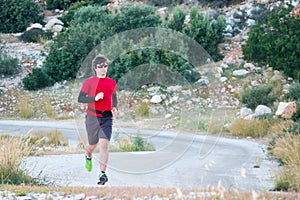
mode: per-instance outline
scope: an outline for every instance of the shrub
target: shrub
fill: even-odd
[[[300,99],[300,83],[298,82],[296,82],[292,84],[291,85],[288,90],[288,92],[286,96],[287,98],[292,100],[299,101]]]
[[[26,76],[23,80],[24,88],[27,90],[37,90],[51,85],[52,83],[52,81],[50,77],[45,73],[43,69],[39,68],[33,68],[32,73]]]
[[[28,157],[32,151],[32,146],[29,145],[29,141],[27,138],[12,136],[7,136],[1,135],[0,138],[0,145],[2,149],[0,153],[0,181],[1,185],[4,184],[10,184],[15,185],[37,183],[32,178],[23,171],[19,169],[19,167],[24,158]]]
[[[292,120],[296,122],[300,122],[300,105],[298,104],[297,103],[297,108],[295,113],[293,114],[292,119]]]
[[[107,38],[117,33],[136,28],[157,26],[160,21],[159,16],[155,14],[155,8],[148,6],[139,7],[137,6],[128,5],[121,8],[121,13],[113,14],[107,10],[103,10],[100,6],[91,6],[83,7],[76,11],[74,18],[70,24],[69,30],[55,38],[53,45],[52,45],[48,56],[43,67],[48,75],[55,81],[69,80],[75,78],[78,70],[84,59],[93,48]]]
[[[36,43],[42,41],[40,40],[44,39],[48,40],[52,38],[53,33],[48,31],[44,31],[41,29],[37,28],[33,28],[29,30],[24,32],[20,37],[21,40],[25,42],[32,42]]]
[[[297,122],[293,124],[288,128],[286,130],[287,132],[295,135],[300,135],[300,121]]]
[[[14,58],[10,56],[4,52],[0,50],[0,75],[9,76],[14,75],[20,72],[21,70],[21,68],[19,64],[17,63],[19,62],[17,58]]]
[[[221,17],[218,17],[215,21],[215,19],[205,17],[203,14],[199,13],[196,7],[193,7],[190,12],[190,24],[183,29],[183,33],[190,37],[199,43],[209,54],[212,58],[216,61],[220,60],[223,56],[219,53],[218,46],[223,40],[224,37],[222,33],[225,27],[225,19]]]
[[[274,147],[272,150],[273,155],[282,160],[283,164],[279,173],[277,185],[278,189],[282,189],[287,190],[287,188],[293,190],[300,191],[300,178],[299,180],[300,174],[300,144],[299,146],[300,140],[300,135],[298,135],[286,134],[286,135],[277,139]]]
[[[243,46],[243,52],[245,60],[258,63],[262,65],[268,65],[272,66],[275,70],[282,70],[287,75],[299,79],[300,75],[299,68],[300,62],[299,58],[300,54],[300,39],[299,35],[300,17],[296,18],[290,14],[291,9],[292,11],[292,6],[288,4],[281,4],[277,13],[270,13],[270,14],[266,21],[262,21],[257,25],[253,26],[250,30],[249,34],[249,38],[246,45]]]
[[[174,11],[173,14],[172,18],[169,21],[167,18],[166,27],[176,31],[180,31],[181,32],[184,26],[184,22],[186,14],[181,8],[177,6]]]
[[[57,130],[50,130],[52,131],[40,132],[35,132],[30,135],[30,143],[35,145],[38,147],[52,146],[53,147],[62,146],[66,146],[68,145],[68,141],[67,140],[61,132]]]
[[[91,1],[81,1],[77,2],[73,4],[68,8],[67,12],[64,12],[62,16],[59,19],[63,22],[65,26],[69,26],[71,21],[74,19],[75,12],[82,7],[87,6],[92,4]]]
[[[22,97],[20,101],[18,101],[17,105],[17,109],[18,109],[20,117],[23,118],[29,119],[33,117],[35,112],[35,111],[34,107],[30,104],[31,100],[31,97],[27,95],[22,95]]]
[[[0,0],[0,32],[7,33],[23,32],[30,24],[31,23],[43,23],[42,20],[43,20],[42,9],[41,5],[31,0],[9,0],[11,1],[4,0]]]
[[[150,3],[149,4],[154,6],[161,7],[170,6],[179,5],[185,2],[183,1],[185,0],[163,0],[165,1],[157,0],[150,0],[146,2]]]
[[[119,148],[123,151],[131,152],[132,151],[153,151],[154,149],[154,147],[148,142],[139,135],[137,135],[132,138],[131,137],[127,139],[125,138],[120,138],[119,141]]]
[[[141,104],[137,106],[136,113],[136,117],[138,118],[149,117],[150,113],[149,109],[150,111],[150,109],[148,104],[144,102],[142,103]]]
[[[46,1],[47,9],[51,10],[55,9],[59,9],[63,10],[66,9],[72,5],[72,3],[74,3],[80,0],[48,0]]]
[[[262,137],[268,134],[268,130],[270,127],[270,121],[265,119],[257,120],[259,119],[248,120],[237,118],[231,124],[229,128],[230,133],[234,136],[238,136],[247,137],[249,136],[254,138],[261,137]]]
[[[263,86],[251,89],[247,89],[242,95],[242,97],[241,102],[247,106],[249,108],[254,109],[259,105],[263,105],[270,106],[276,101],[278,97],[275,95],[273,95],[271,94],[272,90],[272,85],[266,85],[268,86]]]
[[[69,8],[76,4],[97,4],[101,6],[108,4],[111,1],[107,0],[47,0],[47,9],[53,10],[54,9],[59,9],[64,10]]]

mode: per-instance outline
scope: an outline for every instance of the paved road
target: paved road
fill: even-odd
[[[217,186],[219,182],[225,189],[259,190],[268,190],[273,188],[274,182],[271,177],[273,176],[277,167],[277,163],[269,159],[265,152],[265,146],[261,144],[246,140],[232,139],[202,134],[194,134],[177,131],[156,130],[144,130],[124,129],[115,125],[114,132],[125,134],[134,134],[138,132],[156,146],[156,151],[152,152],[127,153],[113,152],[111,153],[108,167],[109,185],[114,186],[144,186],[155,187],[206,188],[210,186]],[[94,155],[93,163],[94,167],[93,171],[89,173],[84,170],[84,156],[81,154],[73,154],[69,155],[57,155],[34,157],[29,157],[22,167],[34,176],[44,177],[48,180],[56,185],[83,186],[95,186],[98,173],[99,163],[97,159],[98,155]],[[82,124],[72,121],[59,121],[55,122],[51,121],[26,121],[0,120],[0,133],[9,133],[13,135],[27,134],[31,130],[57,129],[63,132],[69,140],[71,144],[76,145],[78,134],[83,131]],[[253,168],[257,163],[261,168]]]

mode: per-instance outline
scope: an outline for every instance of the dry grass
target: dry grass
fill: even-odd
[[[62,196],[81,194],[85,194],[85,199],[100,198],[109,199],[115,199],[130,200],[135,198],[142,199],[153,199],[157,198],[172,199],[187,199],[216,200],[220,199],[233,200],[259,200],[263,199],[282,200],[282,199],[289,200],[300,199],[300,194],[291,192],[287,193],[261,192],[250,191],[248,192],[242,192],[233,190],[231,191],[226,191],[222,188],[200,189],[191,189],[169,188],[162,188],[140,187],[112,187],[108,186],[100,187],[47,187],[25,186],[21,186],[3,185],[1,190],[6,190],[14,192],[17,194],[26,194],[30,192],[40,193],[44,193],[48,194],[52,192],[57,194],[58,191]]]
[[[52,130],[48,131],[44,131],[34,132],[30,134],[30,136],[31,142],[33,146],[40,146],[38,147],[47,146],[54,146],[52,147],[61,146],[68,146],[68,141],[63,135],[60,131],[56,130]]]
[[[29,139],[24,137],[0,136],[0,146],[1,150],[0,155],[0,183],[19,184],[23,182],[30,183],[32,179],[23,172],[19,170],[19,167],[21,163],[27,156],[31,154],[32,150],[32,145],[30,145]]]
[[[281,159],[283,161],[283,165],[280,172],[279,171],[278,180],[278,184],[286,183],[289,189],[300,191],[300,135],[285,134],[284,136],[276,140],[276,144],[272,150],[272,152],[276,157]]]
[[[266,119],[258,119],[246,120],[241,118],[237,118],[233,120],[229,128],[230,133],[234,136],[249,137],[257,138],[259,137],[263,137],[267,135],[272,122],[270,120]]]
[[[11,168],[15,168],[23,159],[31,153],[32,149],[31,145],[29,144],[29,140],[22,137],[4,136],[0,136],[0,144],[1,150],[0,155],[0,163],[2,166],[6,166]]]
[[[17,104],[18,112],[19,110],[20,117],[28,119],[32,118],[34,115],[34,107],[28,102],[31,102],[30,96],[26,95],[25,95],[21,98],[20,99]]]

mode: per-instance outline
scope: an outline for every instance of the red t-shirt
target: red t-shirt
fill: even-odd
[[[83,86],[82,84],[81,92],[87,93],[88,97],[95,97],[99,92],[103,92],[104,93],[104,97],[96,102],[88,103],[88,107],[98,111],[108,111],[112,110],[113,105],[112,100],[112,95],[117,93],[116,92],[117,85],[115,81],[115,80],[112,79],[107,77],[105,78],[99,78],[96,76],[92,76],[84,81]],[[91,115],[96,116],[100,116],[101,118],[101,114],[96,114],[96,113],[92,111],[87,109],[86,112]]]

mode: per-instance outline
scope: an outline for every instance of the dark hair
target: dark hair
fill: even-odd
[[[109,61],[105,56],[100,54],[101,55],[97,55],[93,60],[92,63],[92,67],[95,68],[96,68],[96,65],[99,64],[106,62],[110,62]]]

